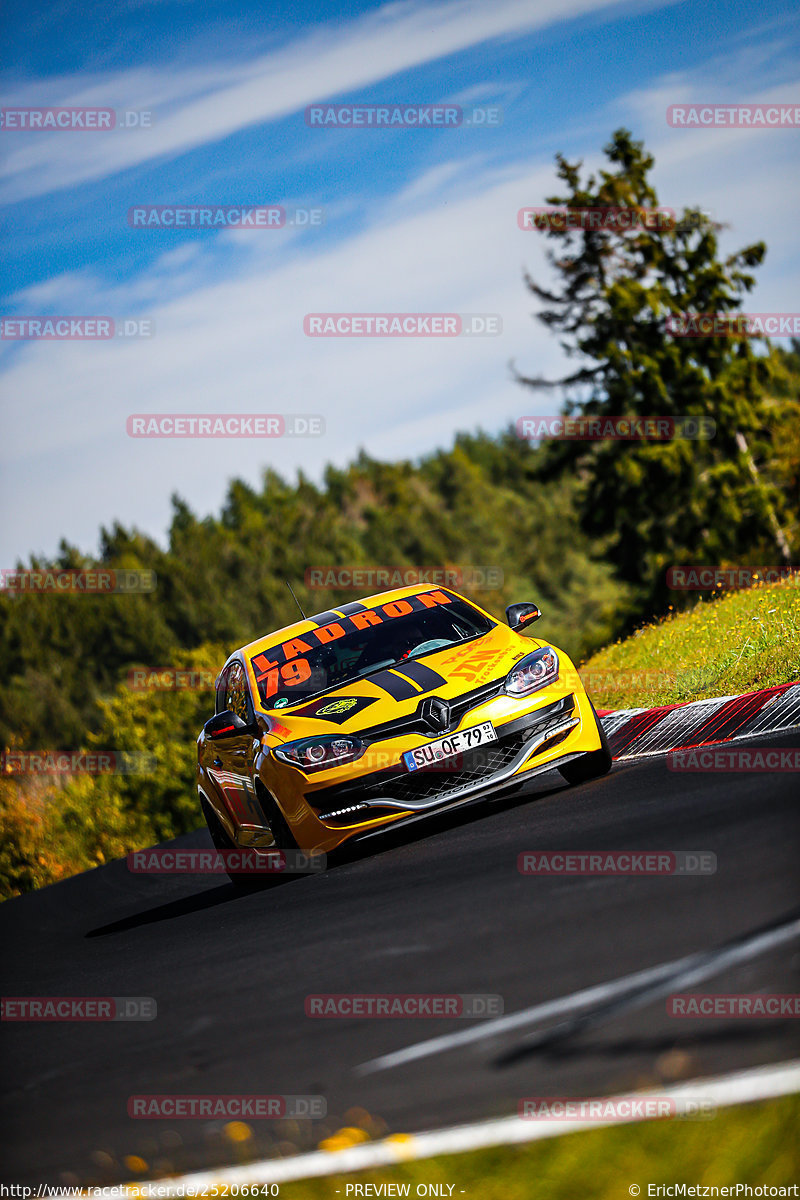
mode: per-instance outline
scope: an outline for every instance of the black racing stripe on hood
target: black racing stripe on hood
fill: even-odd
[[[384,670],[368,677],[370,683],[384,690],[394,699],[398,701],[406,700],[421,694],[419,687],[414,685],[409,679],[388,670]]]
[[[397,673],[404,675],[422,688],[423,692],[427,692],[446,683],[446,679],[441,675],[421,662],[411,661],[391,668]]]

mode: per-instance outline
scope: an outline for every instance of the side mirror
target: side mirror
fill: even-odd
[[[536,604],[528,602],[524,602],[511,605],[506,608],[506,615],[508,623],[512,630],[518,630],[527,626],[540,618],[541,612]]]
[[[207,737],[215,740],[239,736],[257,732],[257,727],[255,722],[249,724],[241,719],[238,715],[226,709],[212,718],[204,724],[204,732]]]

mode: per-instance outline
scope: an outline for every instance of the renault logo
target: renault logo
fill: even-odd
[[[421,721],[425,727],[434,733],[443,733],[449,729],[451,719],[450,706],[446,701],[438,697],[429,697],[420,702],[418,711]]]

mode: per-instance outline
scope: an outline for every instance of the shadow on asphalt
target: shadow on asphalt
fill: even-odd
[[[628,1055],[643,1054],[657,1056],[673,1050],[690,1050],[737,1044],[755,1044],[779,1034],[788,1033],[792,1027],[792,1022],[771,1020],[760,1027],[752,1026],[745,1028],[732,1022],[718,1029],[705,1031],[698,1031],[677,1036],[671,1033],[650,1037],[631,1037],[608,1041],[575,1039],[576,1044],[569,1045],[563,1042],[541,1047],[541,1057],[550,1062],[564,1062],[586,1058],[605,1059],[617,1059]]]
[[[546,780],[539,776],[534,789],[524,783],[514,785],[459,809],[428,815],[417,824],[392,827],[362,843],[352,842],[328,856],[327,870],[332,871],[354,864],[462,827],[494,814],[512,810],[566,791],[577,791],[560,779]],[[266,893],[276,888],[305,879],[305,874],[264,877],[248,888],[240,888],[230,883],[184,896],[87,931],[86,939],[114,935],[159,922],[174,920],[233,901]],[[206,829],[202,828],[189,836],[205,839]],[[580,786],[589,789],[592,784]]]
[[[291,876],[275,877],[259,882],[258,886],[251,889],[240,889],[230,883],[164,903],[146,911],[134,913],[129,916],[88,931],[84,936],[88,939],[120,933],[136,928],[163,921],[172,920],[243,898],[301,879],[304,876]]]
[[[562,781],[555,779],[546,787],[528,791],[525,783],[516,784],[493,795],[465,804],[463,808],[447,810],[434,814],[428,814],[417,824],[391,826],[361,842],[350,842],[328,858],[329,866],[340,866],[377,856],[382,853],[425,840],[436,835],[466,826],[495,814],[519,808],[562,792],[575,790]]]

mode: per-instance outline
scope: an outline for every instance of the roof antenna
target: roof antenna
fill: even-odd
[[[284,580],[288,589],[290,592],[304,620],[308,619],[301,606],[288,580]]]

